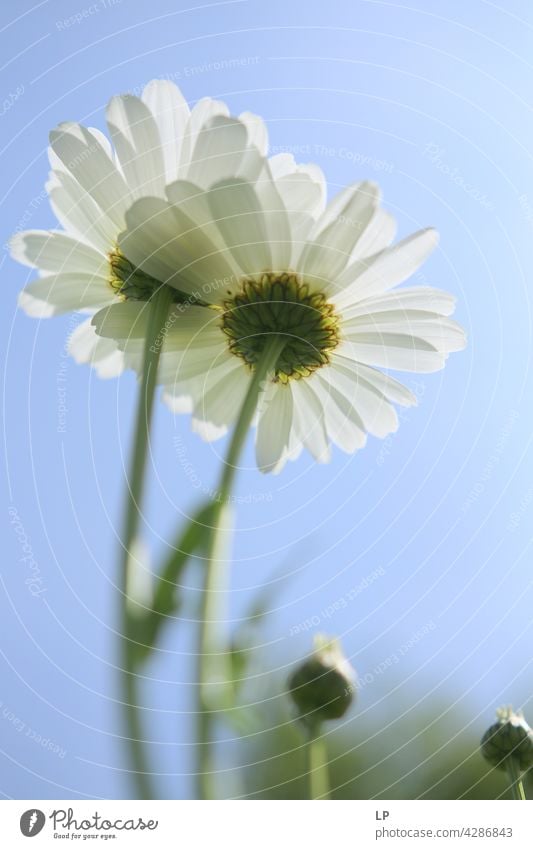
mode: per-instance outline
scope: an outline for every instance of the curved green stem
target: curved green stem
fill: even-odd
[[[313,800],[329,798],[329,783],[326,741],[319,728],[315,730],[310,731],[306,746],[307,754],[307,763],[309,783],[309,797]]]
[[[130,760],[138,798],[145,799],[153,798],[150,773],[146,760],[143,745],[142,725],[138,707],[137,676],[134,670],[135,631],[135,600],[132,596],[133,576],[135,565],[135,546],[139,525],[148,447],[157,379],[157,372],[162,344],[162,336],[172,298],[172,290],[167,286],[161,286],[153,296],[147,307],[149,314],[147,332],[145,336],[141,382],[138,400],[125,511],[124,527],[122,541],[120,585],[122,593],[121,668],[122,697]]]
[[[227,501],[230,496],[237,468],[237,464],[249,430],[262,390],[264,382],[269,372],[273,371],[280,354],[286,343],[286,338],[273,336],[268,342],[260,360],[257,364],[244,399],[230,443],[227,455],[225,459],[218,491],[217,504],[220,505]]]
[[[511,755],[507,760],[507,770],[511,785],[511,791],[514,799],[519,800],[526,800],[525,792],[522,780],[520,768],[516,758]]]
[[[197,704],[196,708],[197,734],[197,765],[196,774],[198,799],[216,798],[212,754],[213,742],[211,732],[214,716],[213,703],[222,704],[227,684],[226,668],[227,658],[222,631],[221,597],[226,587],[227,564],[229,556],[230,515],[231,511],[228,505],[222,505],[213,518],[214,525],[211,529],[202,597],[199,628],[197,658]]]
[[[231,493],[240,457],[267,375],[273,370],[286,341],[282,337],[273,336],[267,343],[253,374],[234,429],[223,468],[212,515],[212,527],[209,534],[197,651],[197,697],[196,710],[197,732],[197,799],[208,799],[213,797],[212,733],[213,711],[205,695],[210,683],[210,672],[218,658],[221,663],[225,646],[219,644],[218,629],[223,618],[219,612],[220,589],[225,583],[226,562],[223,549],[227,546],[228,516],[227,504]]]

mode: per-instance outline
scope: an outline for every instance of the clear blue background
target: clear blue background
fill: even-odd
[[[533,171],[532,166],[533,12],[527,0],[457,2],[333,0],[323,4],[281,0],[200,4],[134,0],[21,2],[2,5],[1,245],[17,227],[55,226],[42,189],[47,175],[46,134],[58,121],[76,120],[104,128],[104,107],[111,94],[138,90],[154,76],[175,79],[191,102],[207,94],[227,100],[234,114],[248,108],[266,117],[274,150],[287,149],[324,167],[331,193],[350,182],[368,177],[382,183],[386,205],[399,218],[401,235],[432,223],[441,231],[441,246],[418,278],[456,293],[459,319],[468,329],[470,346],[439,374],[405,378],[420,396],[420,406],[403,414],[400,431],[385,443],[371,438],[365,450],[350,458],[336,451],[327,467],[302,458],[276,478],[262,476],[254,469],[251,439],[238,482],[237,528],[228,615],[236,623],[255,592],[281,567],[292,576],[278,583],[264,629],[257,636],[259,666],[283,671],[309,650],[313,631],[339,634],[363,681],[357,713],[393,718],[438,703],[453,727],[481,734],[501,702],[526,707],[531,700],[531,531],[533,496],[531,461],[531,269],[533,254]],[[3,488],[0,691],[1,793],[18,798],[120,797],[128,795],[115,684],[117,533],[135,390],[131,374],[106,383],[66,358],[63,345],[79,318],[67,317],[39,323],[16,311],[17,293],[31,275],[10,260],[4,247],[1,254],[5,484]],[[197,571],[191,569],[183,621],[168,629],[157,661],[148,668],[146,731],[161,778],[161,796],[186,797],[190,791],[192,717],[186,684],[194,679],[192,660]],[[155,559],[172,537],[175,524],[213,484],[222,443],[206,446],[162,405],[158,406],[145,535]],[[24,580],[30,575],[9,509],[16,510],[46,591],[34,598]],[[63,432],[57,432],[63,389],[67,408]],[[85,11],[87,16],[66,26],[64,20]],[[258,677],[254,697],[263,695]]]

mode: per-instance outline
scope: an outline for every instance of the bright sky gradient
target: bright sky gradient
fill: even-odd
[[[75,120],[103,128],[105,103],[113,93],[138,92],[154,76],[174,79],[191,103],[208,94],[227,100],[234,113],[250,109],[267,119],[273,151],[290,150],[299,160],[319,162],[326,174],[331,194],[350,182],[370,178],[382,184],[385,206],[397,216],[402,236],[422,226],[436,225],[442,243],[418,278],[457,294],[457,318],[468,328],[469,349],[451,357],[444,372],[405,379],[419,396],[419,407],[402,414],[400,431],[384,443],[371,438],[365,450],[350,458],[336,450],[330,465],[320,467],[304,456],[277,477],[263,477],[254,467],[251,438],[237,486],[237,527],[229,606],[232,619],[242,617],[254,593],[282,568],[293,576],[276,593],[260,640],[264,665],[287,669],[310,648],[312,632],[322,630],[339,635],[361,678],[369,681],[360,694],[358,712],[425,711],[434,700],[450,711],[450,723],[482,733],[501,702],[527,707],[531,699],[533,474],[531,464],[531,270],[533,263],[533,10],[527,0],[501,2],[332,0],[326,3],[246,0],[205,4],[168,0],[22,1],[1,6],[1,213],[2,328],[5,484],[2,490],[1,680],[0,705],[1,793],[16,798],[120,797],[128,795],[115,689],[116,557],[125,461],[130,441],[135,382],[131,374],[106,383],[65,357],[64,345],[79,316],[36,322],[16,310],[17,293],[32,274],[10,260],[4,244],[15,229],[55,226],[44,193],[47,134],[60,121]],[[174,525],[213,485],[224,442],[206,445],[189,431],[189,423],[158,404],[145,533],[154,557],[172,537]],[[179,798],[190,793],[192,723],[186,683],[193,680],[191,621],[170,627],[157,662],[151,665],[146,734],[162,772],[161,794]],[[197,598],[192,590],[182,616],[193,621]],[[189,571],[188,586],[199,583],[196,571]]]

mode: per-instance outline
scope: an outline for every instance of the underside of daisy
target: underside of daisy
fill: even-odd
[[[428,373],[442,368],[449,354],[465,346],[464,330],[449,318],[454,308],[454,297],[426,286],[396,289],[416,272],[437,244],[437,234],[429,227],[394,244],[395,220],[381,206],[379,186],[367,181],[347,187],[326,205],[323,173],[314,165],[298,165],[286,153],[267,159],[267,136],[263,121],[247,112],[234,120],[223,103],[204,99],[191,112],[176,87],[160,81],[149,84],[141,97],[112,98],[107,114],[112,146],[100,131],[63,123],[51,136],[49,195],[64,232],[30,231],[18,235],[11,244],[14,258],[39,270],[41,276],[26,287],[19,302],[29,313],[41,317],[81,309],[94,315],[73,334],[69,348],[78,361],[91,361],[103,377],[118,373],[124,363],[138,370],[154,294],[163,286],[172,288],[171,306],[162,336],[158,378],[173,409],[193,411],[193,427],[206,438],[217,438],[234,424],[254,371],[271,341],[284,342],[257,416],[257,457],[261,469],[277,471],[304,447],[320,462],[328,458],[331,442],[350,453],[363,446],[369,433],[382,438],[399,426],[394,404],[415,404],[414,394],[380,369]]]
[[[332,442],[350,454],[364,446],[368,433],[381,439],[398,429],[397,405],[416,405],[415,394],[381,369],[428,373],[442,369],[449,354],[465,347],[465,331],[450,317],[456,301],[451,294],[425,286],[397,287],[413,275],[436,247],[439,236],[429,227],[394,244],[395,222],[381,207],[379,188],[372,183],[358,183],[342,191],[317,218],[306,214],[297,182],[282,197],[277,182],[267,177],[253,185],[243,179],[223,180],[206,191],[189,183],[176,182],[167,188],[167,202],[153,199],[136,202],[126,216],[127,227],[118,240],[121,251],[147,274],[192,294],[200,292],[212,309],[191,305],[167,331],[158,374],[168,403],[175,412],[193,412],[193,429],[209,440],[221,437],[236,421],[254,370],[268,353],[274,336],[285,343],[266,382],[256,419],[256,456],[261,470],[278,472],[287,460],[296,458],[304,446],[318,462],[328,461]],[[139,355],[143,305],[130,302],[94,318],[98,333],[124,339],[121,346],[133,365]],[[139,330],[131,335],[132,318]]]
[[[51,169],[46,187],[51,206],[63,229],[22,231],[11,239],[11,255],[18,261],[38,270],[40,276],[27,284],[19,297],[20,306],[32,317],[45,318],[71,311],[93,311],[124,303],[145,305],[163,281],[158,273],[144,269],[117,245],[118,237],[125,226],[127,210],[139,199],[166,199],[169,185],[187,186],[191,182],[205,190],[225,177],[261,182],[266,174],[274,176],[281,197],[296,193],[298,209],[307,216],[319,216],[325,205],[325,177],[316,165],[298,165],[290,154],[278,154],[267,161],[268,141],[266,126],[260,117],[247,111],[234,118],[225,102],[204,97],[191,110],[177,86],[167,80],[152,80],[138,97],[127,95],[113,97],[105,110],[110,140],[101,131],[70,121],[61,124],[50,133],[49,157]],[[89,319],[72,338],[69,351],[78,362],[89,362],[104,376],[118,375],[123,357],[111,339],[99,340]],[[179,282],[173,281],[172,303],[202,304],[203,299],[182,291]],[[182,220],[178,232],[187,231]]]
[[[273,335],[279,336],[284,344],[276,365],[274,380],[286,384],[290,378],[296,379],[307,377],[318,368],[329,363],[331,353],[339,343],[339,319],[334,309],[322,293],[312,292],[296,273],[265,272],[256,279],[245,279],[239,291],[223,302],[222,328],[227,337],[230,351],[243,359],[248,366],[254,367],[262,356],[266,345]]]

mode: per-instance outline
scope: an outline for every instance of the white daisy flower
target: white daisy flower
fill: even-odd
[[[120,249],[138,268],[162,282],[189,293],[189,304],[174,304],[161,339],[160,381],[166,386],[166,400],[175,412],[193,412],[194,429],[207,439],[218,438],[235,422],[256,364],[272,335],[283,338],[284,346],[266,386],[257,412],[256,453],[260,469],[277,472],[305,446],[317,461],[328,461],[332,442],[350,454],[365,445],[368,433],[382,438],[399,427],[394,405],[416,405],[414,393],[380,369],[420,372],[441,370],[449,353],[465,347],[463,328],[449,318],[455,303],[452,295],[426,286],[395,289],[415,273],[437,244],[437,233],[427,228],[391,246],[395,233],[394,219],[380,207],[379,187],[366,181],[343,190],[320,215],[306,213],[298,180],[289,181],[281,193],[277,180],[265,178],[254,185],[242,179],[223,180],[206,191],[188,182],[179,181],[167,187],[168,200],[142,199],[126,213],[127,229],[119,238]],[[98,313],[92,320],[103,337],[117,338],[135,366],[147,321],[141,303],[131,300]],[[209,303],[209,311],[195,302]]]
[[[125,228],[125,213],[135,200],[147,196],[165,198],[165,185],[178,179],[190,180],[205,190],[225,177],[239,177],[253,183],[261,177],[268,144],[265,125],[259,117],[248,112],[232,119],[224,102],[205,98],[190,110],[180,90],[172,83],[155,79],[147,85],[140,98],[129,95],[113,97],[107,108],[107,121],[112,144],[100,131],[68,121],[51,132],[49,154],[52,169],[47,188],[53,210],[64,231],[33,230],[17,233],[10,242],[13,258],[39,270],[40,276],[21,292],[19,303],[29,315],[41,318],[72,311],[90,312],[128,298],[148,299],[157,283],[126,260],[117,245],[118,233]],[[319,214],[324,205],[325,185],[320,169],[295,165],[293,158],[282,155],[273,160],[280,192],[298,191],[302,204]],[[70,351],[78,362],[91,362],[103,378],[119,374],[123,367],[123,355],[111,341],[97,338],[89,318],[76,329],[69,342]]]

